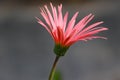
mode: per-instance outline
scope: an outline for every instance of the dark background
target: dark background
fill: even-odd
[[[49,2],[51,2],[55,5],[57,5],[61,3],[63,4],[63,13],[68,10],[70,14],[69,19],[70,19],[75,12],[78,11],[80,12],[77,21],[79,20],[90,13],[93,13],[95,16],[95,20],[94,18],[93,22],[100,21],[105,21],[102,25],[110,29],[108,30],[110,31],[106,31],[99,34],[105,36],[109,39],[108,40],[96,39],[86,42],[78,42],[70,47],[70,48],[65,56],[61,58],[57,67],[57,69],[61,71],[63,79],[64,80],[120,80],[120,25],[120,1],[118,0],[50,0],[52,1],[46,0],[0,0],[0,80],[47,80],[55,56],[53,52],[54,43],[51,37],[47,31],[40,25],[38,24],[36,18],[35,20],[35,16],[40,17],[41,19],[41,15],[39,13],[39,7],[43,6],[45,4],[49,5]]]

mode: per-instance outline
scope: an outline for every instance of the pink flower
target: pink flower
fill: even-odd
[[[76,19],[77,17],[79,12],[76,12],[73,16],[69,22],[68,19],[68,13],[67,11],[63,17],[62,10],[62,4],[58,6],[57,10],[56,7],[53,6],[51,2],[50,4],[51,8],[52,11],[50,13],[50,11],[46,5],[42,8],[40,8],[40,13],[43,17],[45,21],[46,22],[44,22],[38,18],[37,17],[35,18],[39,21],[37,22],[42,25],[50,34],[54,40],[56,45],[57,45],[58,48],[67,48],[73,44],[74,43],[78,41],[83,41],[90,40],[94,38],[99,38],[106,39],[105,37],[97,36],[95,35],[98,33],[105,30],[108,30],[108,28],[102,27],[96,27],[103,23],[103,21],[97,22],[88,26],[89,27],[86,27],[89,22],[94,18],[94,15],[90,14],[86,16],[76,24],[75,25]],[[66,53],[66,50],[65,51]]]

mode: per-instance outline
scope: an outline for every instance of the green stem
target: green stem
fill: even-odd
[[[54,75],[55,73],[55,69],[58,61],[60,57],[61,56],[56,56],[56,57],[53,64],[49,77],[49,80],[53,80]]]

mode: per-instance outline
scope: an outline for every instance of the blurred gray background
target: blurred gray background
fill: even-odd
[[[108,30],[110,31],[106,31],[99,34],[105,36],[109,39],[108,40],[96,39],[86,42],[78,42],[70,47],[70,48],[65,56],[61,58],[58,65],[57,66],[57,70],[60,70],[62,74],[63,80],[120,80],[120,35],[120,0],[50,0],[52,1],[46,0],[0,0],[0,80],[48,80],[48,77],[55,55],[53,52],[54,43],[51,37],[47,31],[40,25],[38,24],[36,18],[35,20],[35,16],[40,17],[41,19],[41,15],[39,13],[39,7],[41,7],[45,4],[49,5],[49,2],[51,2],[55,5],[57,5],[61,3],[63,4],[63,13],[68,10],[70,14],[69,19],[70,19],[75,12],[78,11],[80,12],[77,21],[79,20],[90,13],[91,13],[95,14],[95,18],[92,22],[101,21],[105,21],[102,25],[110,29]]]

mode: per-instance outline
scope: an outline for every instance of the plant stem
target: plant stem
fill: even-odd
[[[53,80],[54,75],[55,73],[55,69],[58,61],[60,57],[61,56],[56,56],[56,57],[53,64],[49,77],[49,80]]]

